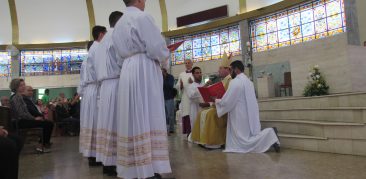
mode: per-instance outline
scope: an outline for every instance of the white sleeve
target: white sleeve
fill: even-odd
[[[201,94],[200,94],[197,86],[193,84],[190,84],[187,89],[187,94],[190,100],[195,102],[198,103],[201,101]]]
[[[232,80],[229,85],[228,89],[222,99],[216,101],[216,106],[218,117],[220,117],[234,109],[238,101],[239,96],[240,92],[240,87],[235,82],[237,81]]]

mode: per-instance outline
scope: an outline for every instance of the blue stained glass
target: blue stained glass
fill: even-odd
[[[213,56],[220,55],[220,45],[215,45],[217,46],[212,46],[212,54]]]
[[[314,16],[315,20],[322,19],[326,17],[325,6],[323,5],[319,5],[321,6],[314,7]]]
[[[327,11],[327,16],[331,16],[337,14],[341,12],[341,5],[339,0],[337,0],[327,3],[326,9]]]
[[[280,42],[284,42],[290,40],[289,30],[287,29],[283,30],[282,30],[278,32],[279,43]]]
[[[219,43],[219,35],[217,34],[216,36],[216,34],[213,36],[211,36],[211,45],[213,46],[214,45],[218,45]]]
[[[185,61],[183,60],[184,56],[183,58],[183,52],[175,52],[175,58],[177,62],[181,61]]]
[[[188,50],[192,49],[192,41],[190,40],[186,40],[184,43],[184,50]]]
[[[206,47],[202,49],[202,52],[204,57],[208,57],[211,56],[211,47]]]
[[[192,50],[189,50],[185,51],[185,58],[183,59],[192,59]]]
[[[229,33],[229,37],[231,42],[236,41],[240,40],[239,39],[239,30],[237,29],[230,29]]]
[[[257,24],[256,27],[256,34],[255,32],[256,36],[258,36],[266,34],[266,24],[262,23],[263,24]]]
[[[310,22],[314,20],[313,17],[313,11],[314,10],[311,9],[301,12],[301,23],[306,23]]]
[[[288,28],[289,24],[288,23],[288,17],[287,16],[282,18],[281,18],[277,20],[278,26],[278,30],[282,30]]]
[[[201,58],[202,56],[202,49],[200,48],[196,49],[194,49],[193,52],[193,58]]]
[[[221,43],[225,43],[229,42],[229,38],[228,31],[224,30],[226,31],[222,31],[220,34],[220,41]]]
[[[301,21],[300,20],[300,14],[298,13],[290,15],[289,16],[290,27],[294,27],[295,26],[300,25]]]
[[[314,27],[314,23],[312,22],[310,23],[309,23],[302,25],[302,30],[303,36],[307,36],[314,35],[315,31]]]
[[[201,44],[202,41],[201,38],[195,38],[193,41],[193,47],[194,49],[201,48],[202,45]]]
[[[210,38],[211,40],[210,36],[205,36],[207,37],[203,37],[202,40],[202,47],[207,47],[211,45],[210,42]]]

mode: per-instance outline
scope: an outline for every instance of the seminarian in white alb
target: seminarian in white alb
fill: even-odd
[[[31,179],[36,178],[67,179],[110,178],[133,179],[170,179],[307,178],[311,179],[324,178],[366,178],[366,10],[366,0],[202,0],[196,1],[174,0],[39,0],[35,1],[19,0],[0,0],[0,179]]]

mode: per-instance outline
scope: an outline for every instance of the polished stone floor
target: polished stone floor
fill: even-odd
[[[170,156],[173,173],[164,176],[168,178],[185,179],[261,179],[269,178],[278,179],[324,178],[329,179],[338,178],[342,179],[355,178],[366,178],[366,157],[310,152],[286,149],[282,149],[280,154],[272,152],[261,154],[230,154],[224,153],[219,150],[212,151],[208,151],[186,141],[181,135],[174,135],[169,137],[170,147]],[[21,156],[19,173],[20,179],[37,179],[41,178],[48,179],[77,179],[81,178],[90,179],[107,179],[112,177],[103,176],[101,167],[88,167],[86,159],[82,158],[78,151],[78,137],[59,137],[53,139],[52,153],[40,155],[34,153],[32,144],[27,144]]]

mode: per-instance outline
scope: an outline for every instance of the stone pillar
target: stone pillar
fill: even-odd
[[[244,20],[239,22],[240,33],[241,39],[241,44],[242,58],[243,62],[247,68],[248,69],[249,69],[246,74],[249,75],[250,79],[253,80],[253,76],[252,71],[253,73],[252,64],[252,52],[251,45],[250,43],[249,47],[247,43],[250,42],[250,28],[248,20]]]
[[[20,52],[18,55],[14,56],[11,57],[11,73],[12,79],[17,78],[19,78],[21,73],[20,64]]]
[[[356,3],[356,0],[344,0],[345,11],[346,21],[347,34],[348,40],[348,44],[351,45],[355,45],[359,46],[361,44],[360,39],[359,29],[358,18]]]

